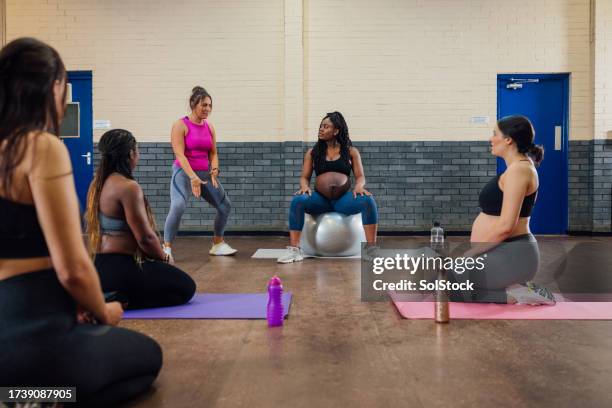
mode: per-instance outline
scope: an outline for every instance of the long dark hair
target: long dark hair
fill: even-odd
[[[100,195],[105,182],[112,173],[117,173],[129,179],[134,180],[130,163],[130,153],[136,151],[137,145],[136,139],[129,131],[122,129],[115,129],[105,132],[97,145],[101,156],[100,164],[96,171],[88,192],[86,220],[89,245],[89,249],[92,256],[99,250],[101,233],[99,220],[100,202]],[[145,204],[148,220],[154,231],[157,231],[153,214],[147,199],[145,198]]]
[[[13,171],[23,161],[26,150],[26,137],[33,132],[50,132],[58,136],[60,121],[57,111],[54,93],[55,80],[66,80],[65,67],[57,51],[41,41],[31,38],[21,38],[10,42],[0,50],[0,144],[4,144],[0,160],[0,181],[5,194],[10,194]],[[65,103],[66,92],[64,88],[63,103]]]
[[[520,153],[529,155],[537,166],[541,163],[544,157],[544,150],[543,146],[534,144],[535,132],[533,126],[527,117],[519,115],[513,115],[511,116],[507,116],[499,120],[497,124],[499,129],[504,135],[513,139],[517,146],[519,154]]]
[[[327,113],[321,122],[327,118],[331,121],[338,133],[336,136],[336,140],[340,145],[340,152],[341,158],[347,162],[350,162],[350,149],[352,145],[352,141],[350,140],[348,127],[342,114],[337,111],[333,111],[335,112]],[[325,160],[326,162],[327,143],[322,140],[318,140],[314,146],[312,152],[313,159],[315,168],[319,168],[324,165]]]

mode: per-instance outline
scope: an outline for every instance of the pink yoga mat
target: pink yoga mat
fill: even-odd
[[[510,320],[612,320],[612,302],[569,302],[563,301],[551,306],[512,305],[477,303],[467,303],[449,302],[450,319],[468,319],[483,320],[487,319]],[[416,302],[393,301],[401,316],[407,319],[433,319],[435,303],[430,301]]]

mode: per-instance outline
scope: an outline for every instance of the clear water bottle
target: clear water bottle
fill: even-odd
[[[437,289],[435,293],[435,321],[438,323],[448,323],[450,318],[449,313],[448,294],[445,290]],[[431,231],[431,239],[430,237],[431,248],[441,256],[444,254],[444,231],[439,222],[434,221]],[[436,271],[436,281],[441,282],[448,280],[445,268],[441,268]]]
[[[439,222],[435,221],[432,228],[431,229],[431,235],[430,242],[433,244],[437,244],[444,243],[444,231]]]
[[[277,276],[273,276],[268,283],[268,294],[269,296],[267,306],[267,320],[270,327],[283,326],[283,314],[282,295],[283,289],[281,279]]]

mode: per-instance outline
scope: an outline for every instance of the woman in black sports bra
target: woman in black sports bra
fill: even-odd
[[[140,185],[134,180],[132,172],[137,165],[139,156],[136,140],[130,131],[119,129],[114,129],[107,132],[102,136],[98,144],[101,160],[89,190],[87,204],[87,229],[90,247],[101,280],[102,288],[105,292],[118,292],[121,298],[126,300],[128,309],[173,306],[186,303],[193,297],[197,286],[188,274],[173,265],[172,256],[164,252],[157,231],[153,214]]]
[[[543,148],[534,144],[535,131],[529,119],[523,116],[508,116],[499,120],[490,139],[491,154],[505,160],[508,169],[502,174],[494,177],[483,188],[479,197],[479,203],[482,210],[473,223],[471,237],[472,249],[463,256],[482,256],[486,252],[485,269],[481,271],[475,270],[461,275],[453,274],[460,281],[470,280],[475,283],[476,290],[463,300],[480,302],[546,304],[554,303],[554,299],[548,290],[529,282],[536,274],[539,264],[539,251],[536,239],[531,233],[529,227],[529,218],[536,201],[539,184],[536,168],[543,159]]]
[[[341,113],[336,111],[327,114],[320,123],[317,143],[305,154],[300,181],[300,187],[291,202],[289,213],[290,244],[284,254],[276,260],[280,263],[299,262],[303,260],[303,255],[299,245],[301,233],[304,223],[305,213],[314,214],[320,214],[333,211],[348,215],[361,213],[363,225],[368,245],[375,248],[378,219],[377,207],[372,194],[365,189],[365,177],[359,151],[353,146],[349,136],[348,127],[344,118]],[[310,181],[314,169],[316,175],[315,192],[310,190]],[[352,170],[355,178],[355,186],[350,192],[350,176]]]
[[[57,135],[65,107],[66,72],[59,54],[50,46],[31,38],[21,38],[8,43],[0,52],[0,379],[0,386],[77,386],[77,401],[83,406],[113,406],[146,390],[155,379],[161,367],[162,355],[160,347],[153,339],[133,331],[116,327],[123,313],[119,302],[105,303],[98,276],[82,239],[78,204],[68,151]],[[96,319],[99,324],[83,323]]]

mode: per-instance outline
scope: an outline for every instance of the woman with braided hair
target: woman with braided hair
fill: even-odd
[[[132,173],[138,162],[139,155],[136,140],[128,130],[114,129],[105,133],[100,140],[98,146],[101,156],[101,161],[88,192],[87,213],[87,230],[91,252],[101,280],[102,288],[105,292],[118,292],[127,302],[127,309],[172,306],[188,302],[195,293],[196,286],[194,282],[186,273],[174,266],[172,256],[163,251],[152,212],[140,186],[133,178]]]
[[[284,254],[278,258],[276,262],[283,263],[299,262],[303,260],[303,255],[299,245],[302,230],[304,223],[305,213],[316,215],[327,212],[335,211],[347,215],[361,213],[367,242],[369,247],[374,247],[376,240],[378,218],[377,207],[372,194],[365,189],[366,182],[359,150],[352,146],[346,121],[340,112],[335,111],[327,114],[321,122],[318,134],[318,140],[314,147],[308,150],[305,155],[300,180],[300,189],[296,192],[291,204],[289,214],[290,244]],[[310,181],[313,169],[316,175],[314,193],[310,188]],[[350,174],[353,170],[355,181],[355,187],[350,192]]]

